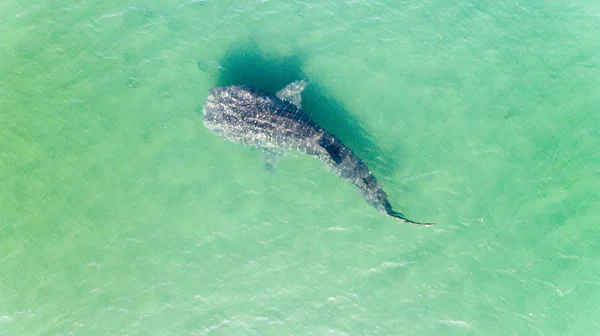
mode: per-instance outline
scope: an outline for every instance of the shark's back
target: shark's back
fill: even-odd
[[[212,89],[203,109],[204,117],[204,125],[218,135],[229,140],[260,148],[283,148],[300,150],[302,146],[311,145],[305,142],[322,130],[298,107],[277,97],[250,87],[234,85],[233,86],[217,87]]]

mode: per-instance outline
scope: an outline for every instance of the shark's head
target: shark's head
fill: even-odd
[[[215,87],[210,90],[209,95],[203,107],[203,112],[205,120],[209,120],[213,119],[226,112],[230,108],[226,108],[231,104],[232,98],[232,90],[228,87]]]
[[[211,88],[207,100],[203,108],[203,113],[206,119],[214,118],[219,119],[223,114],[228,115],[232,115],[251,112],[261,106],[265,101],[269,99],[269,96],[259,90],[244,86],[236,85]]]

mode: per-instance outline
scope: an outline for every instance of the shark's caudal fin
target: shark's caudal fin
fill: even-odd
[[[437,224],[435,223],[425,223],[413,221],[408,219],[401,213],[393,210],[391,206],[387,200],[385,200],[383,206],[384,210],[387,215],[395,219],[400,220],[406,223],[418,225],[429,226]]]
[[[418,225],[429,226],[437,224],[435,223],[425,223],[413,221],[408,219],[402,214],[398,212],[392,210],[388,212],[387,211],[387,215],[391,217],[402,221],[408,223]]]

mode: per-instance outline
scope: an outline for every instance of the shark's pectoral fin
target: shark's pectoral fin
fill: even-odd
[[[270,174],[274,174],[276,173],[276,169],[273,164],[265,162],[264,165],[264,170]]]
[[[288,102],[294,105],[301,110],[301,93],[307,85],[307,82],[300,80],[301,81],[296,81],[289,84],[280,91],[275,94],[280,99]]]
[[[282,150],[280,150],[268,148],[260,148],[261,156],[264,162],[264,166],[267,171],[271,173],[275,173],[275,166],[279,159],[286,153]]]

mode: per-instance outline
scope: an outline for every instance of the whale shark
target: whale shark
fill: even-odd
[[[273,95],[254,88],[242,85],[223,86],[212,88],[203,107],[203,123],[210,131],[224,139],[260,149],[264,157],[271,159],[266,162],[270,166],[279,156],[288,151],[296,151],[315,157],[324,162],[331,172],[352,185],[367,202],[383,214],[406,223],[421,225],[430,225],[434,223],[423,223],[407,219],[403,214],[393,209],[386,194],[369,168],[359,157],[336,137],[317,125],[303,110],[301,104],[301,94],[308,82],[300,80],[291,83]]]

